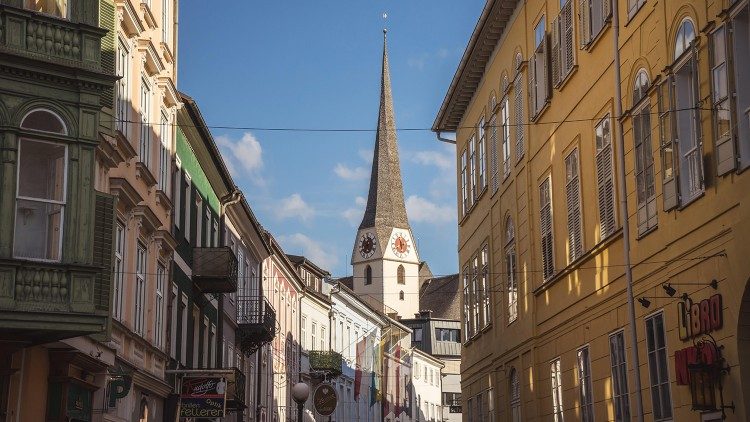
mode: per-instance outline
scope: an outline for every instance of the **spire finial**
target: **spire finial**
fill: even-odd
[[[388,37],[387,36],[387,27],[384,26],[383,30],[384,38]],[[385,11],[382,15],[384,22],[386,21],[388,16],[386,12]]]

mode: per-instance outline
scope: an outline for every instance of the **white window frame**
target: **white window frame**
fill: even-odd
[[[112,311],[114,319],[121,321],[123,317],[124,288],[125,258],[125,242],[127,234],[126,225],[117,219],[115,230],[115,246],[113,268],[113,277],[114,281],[113,292],[113,307]]]
[[[648,76],[644,68],[637,72],[633,89],[634,95],[633,101],[635,105],[632,113],[633,137],[635,158],[634,175],[636,182],[636,196],[637,212],[638,234],[642,235],[656,227],[658,223],[658,213],[656,203],[654,160],[651,130],[652,124],[650,103],[647,92],[649,87]]]
[[[518,284],[517,267],[514,237],[514,228],[512,219],[509,216],[506,220],[506,233],[505,256],[506,270],[507,292],[508,318],[508,324],[512,323],[518,319]]]
[[[164,325],[165,291],[167,284],[168,273],[166,264],[158,261],[157,265],[155,301],[154,328],[154,341],[155,345],[158,349],[162,350],[164,346]]]
[[[490,274],[490,268],[489,245],[485,243],[480,253],[481,275],[480,281],[482,292],[482,301],[480,305],[482,308],[482,327],[484,328],[489,326],[492,322],[490,290],[489,286]]]
[[[523,97],[524,97],[523,86],[524,88],[523,77],[521,69],[523,65],[523,59],[521,53],[519,52],[515,56],[516,74],[513,84],[515,98],[514,99],[514,116],[516,152],[516,163],[520,162],[524,155],[525,151],[524,141],[525,135],[525,123]]]
[[[471,310],[470,306],[471,301],[470,284],[470,278],[469,267],[470,266],[466,265],[463,270],[463,312],[464,334],[464,342],[468,342],[471,337],[473,336],[471,320]]]
[[[146,297],[146,287],[147,269],[148,249],[140,240],[137,244],[136,265],[135,299],[134,302],[134,332],[142,337],[145,335]]]
[[[477,125],[478,143],[478,162],[479,160],[478,169],[478,185],[477,196],[479,196],[485,189],[487,185],[486,152],[486,142],[485,119],[483,115],[480,119]]]
[[[462,215],[464,216],[468,214],[470,207],[469,198],[468,200],[469,194],[468,176],[467,167],[467,149],[464,149],[461,155],[461,166],[462,200]]]
[[[152,91],[150,81],[149,83],[148,78],[145,74],[141,76],[140,106],[141,116],[141,124],[139,142],[139,159],[149,170],[151,166],[152,142],[150,121],[151,117],[151,111]]]
[[[468,149],[469,151],[469,178],[470,190],[471,194],[469,196],[469,208],[471,208],[478,197],[479,193],[477,189],[477,178],[476,147],[476,135],[474,134],[470,137]]]
[[[553,410],[554,422],[564,422],[564,415],[563,392],[561,373],[561,360],[559,357],[554,359],[550,363],[550,371],[552,392]]]
[[[510,174],[511,164],[510,132],[509,123],[509,101],[507,95],[500,101],[501,107],[499,112],[501,131],[503,166],[503,180],[507,179]]]
[[[161,22],[162,32],[162,40],[167,46],[171,46],[171,38],[170,18],[169,20],[171,6],[170,4],[172,0],[163,0],[162,5],[162,18]]]
[[[118,37],[116,73],[120,78],[117,82],[117,111],[116,109],[117,128],[123,136],[127,138],[128,134],[128,129],[130,125],[129,120],[130,96],[130,51],[125,41],[120,37]]]
[[[166,111],[162,110],[161,115],[160,129],[159,170],[158,186],[160,190],[169,195],[170,159],[171,132],[172,133],[169,115]]]

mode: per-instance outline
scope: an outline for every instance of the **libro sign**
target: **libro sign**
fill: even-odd
[[[224,417],[226,410],[226,391],[227,383],[225,377],[183,377],[181,384],[180,405],[179,416],[187,418],[194,417],[211,418]]]
[[[679,335],[681,340],[686,341],[699,336],[703,334],[707,334],[721,328],[723,323],[723,319],[722,298],[720,294],[716,294],[711,297],[696,303],[691,303],[689,307],[685,302],[678,302]]]

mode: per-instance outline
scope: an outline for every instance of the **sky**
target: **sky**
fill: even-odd
[[[243,191],[260,222],[278,240],[286,253],[304,255],[336,277],[351,274],[350,257],[366,202],[377,121],[384,26],[388,28],[388,46],[397,128],[430,128],[482,8],[485,0],[342,0],[232,1],[188,0],[179,3],[178,88],[196,100],[209,126],[228,126],[254,129],[210,128],[236,183]],[[457,213],[456,209],[455,150],[452,145],[437,141],[434,132],[426,131],[398,131],[402,175],[408,216],[420,255],[436,275],[457,273]],[[374,131],[325,132],[295,131],[266,131],[259,128],[365,129]]]

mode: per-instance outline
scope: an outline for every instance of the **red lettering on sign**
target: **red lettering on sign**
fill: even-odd
[[[701,328],[701,334],[707,333],[712,330],[710,318],[709,306],[709,302],[706,298],[700,302],[700,309],[701,317],[700,315],[701,324],[700,322]]]
[[[686,349],[675,351],[675,361],[676,383],[679,385],[687,385],[689,382],[689,373],[687,365],[687,356]]]
[[[700,313],[700,308],[698,304],[692,304],[690,309],[691,319],[691,336],[695,336],[701,333]]]
[[[716,330],[721,328],[723,324],[722,317],[722,304],[721,295],[717,294],[710,298],[710,317],[712,329]]]

